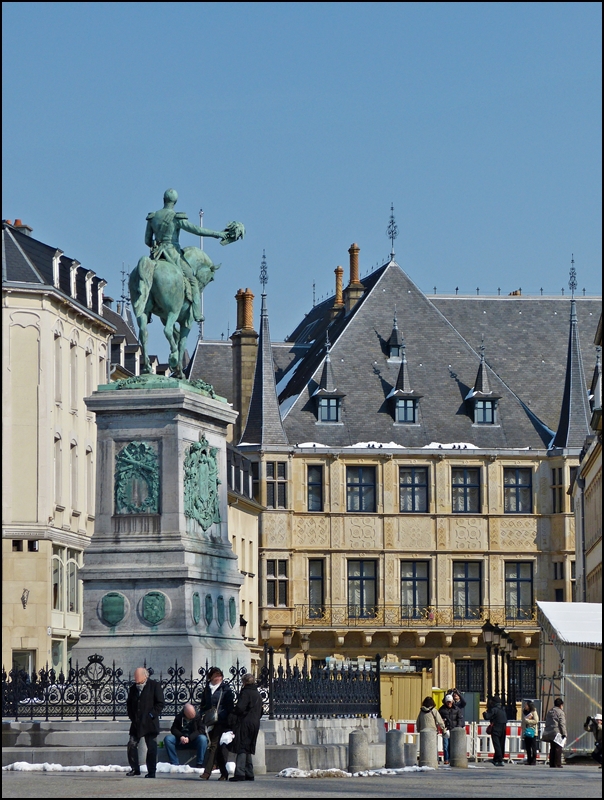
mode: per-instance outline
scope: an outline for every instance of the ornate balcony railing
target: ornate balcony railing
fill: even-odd
[[[323,628],[422,628],[480,628],[487,619],[494,623],[510,628],[532,626],[537,627],[536,614],[536,606],[486,605],[463,605],[457,604],[417,606],[386,604],[360,606],[356,605],[329,605],[295,605],[293,611],[293,623],[296,627]]]

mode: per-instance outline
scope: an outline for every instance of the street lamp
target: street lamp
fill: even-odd
[[[495,661],[495,694],[501,697],[499,661],[500,651],[500,646],[504,630],[495,624],[493,634],[493,641]]]
[[[303,634],[301,637],[301,645],[304,656],[303,673],[306,677],[307,671],[307,666],[308,652],[310,643],[308,634]]]
[[[263,642],[264,656],[264,666],[266,670],[268,663],[268,643],[270,636],[270,631],[271,627],[266,618],[262,624],[261,623],[260,630],[261,638]]]
[[[243,614],[240,614],[240,622],[239,620],[240,628],[240,632],[243,639],[245,640],[245,636],[247,624],[248,624],[246,619],[245,621]]]
[[[283,632],[283,640],[286,650],[286,671],[288,675],[290,671],[290,646],[292,642],[293,634],[292,630],[288,626]]]
[[[505,656],[507,671],[507,713],[508,719],[515,719],[515,703],[512,711],[512,677],[510,660],[514,645],[513,639],[508,634],[505,644]]]
[[[487,703],[492,692],[492,680],[491,649],[493,641],[494,627],[488,619],[482,627],[483,640],[486,646],[487,654],[487,688],[486,697]]]

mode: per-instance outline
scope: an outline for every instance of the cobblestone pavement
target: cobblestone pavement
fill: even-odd
[[[468,798],[501,797],[585,798],[602,796],[602,772],[593,764],[568,765],[554,773],[544,766],[530,768],[524,765],[497,768],[485,763],[465,770],[440,769],[433,772],[411,773],[406,775],[363,778],[285,779],[273,774],[258,776],[254,782],[238,783],[212,781],[204,782],[190,775],[162,775],[153,780],[141,778],[128,778],[122,773],[89,774],[2,772],[2,798],[181,798],[186,795],[213,798],[261,797],[266,798],[340,798],[347,800],[366,798],[412,797],[433,798],[460,797]]]

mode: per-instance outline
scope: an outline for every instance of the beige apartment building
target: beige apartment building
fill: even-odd
[[[109,338],[116,328],[104,317],[103,290],[106,282],[59,250],[34,239],[27,225],[2,221],[3,428],[3,544],[2,666],[37,670],[49,665],[58,670],[66,669],[71,648],[82,629],[82,594],[78,575],[85,547],[93,533],[94,517],[96,434],[94,416],[87,411],[83,398],[108,380]]]

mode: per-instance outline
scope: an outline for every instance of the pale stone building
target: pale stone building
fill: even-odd
[[[33,239],[30,226],[2,221],[2,300],[3,352],[2,375],[3,429],[3,544],[2,666],[37,670],[48,664],[59,670],[67,668],[70,650],[82,629],[81,582],[77,576],[94,526],[96,435],[94,415],[88,412],[83,399],[101,383],[106,383],[110,356],[107,345],[115,328],[104,314],[103,291],[106,282],[58,249]]]
[[[265,294],[257,343],[248,312],[239,311],[250,290],[238,292],[238,326],[246,325],[246,340],[233,333],[233,355],[225,343],[199,342],[189,374],[211,382],[245,414],[236,446],[252,461],[254,496],[263,508],[260,523],[260,623],[267,622],[268,641],[283,654],[284,636],[292,635],[291,656],[322,661],[335,654],[352,659],[380,654],[392,660],[410,659],[417,669],[432,669],[434,685],[478,692],[482,698],[497,685],[494,660],[488,663],[481,627],[488,620],[505,628],[512,657],[499,686],[511,683],[516,699],[538,696],[536,600],[570,600],[574,597],[575,565],[574,517],[568,490],[588,428],[589,408],[586,374],[595,360],[593,351],[582,352],[578,338],[593,340],[602,300],[585,297],[424,295],[393,258],[360,281],[357,244],[350,248],[350,282],[342,289],[343,268],[336,268],[336,295],[312,308],[285,342],[271,344]],[[257,351],[254,378],[246,367],[253,359],[240,357],[241,344]]]

